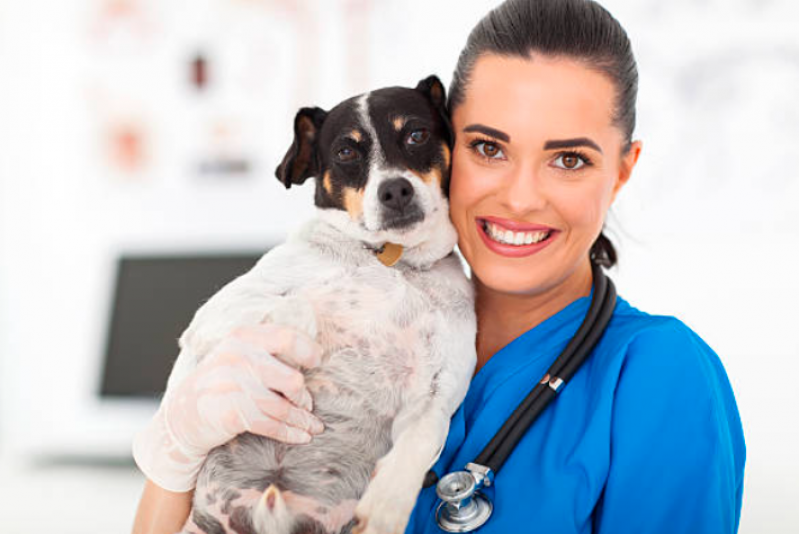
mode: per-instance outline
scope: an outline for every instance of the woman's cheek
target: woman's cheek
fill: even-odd
[[[584,188],[577,194],[573,190],[569,196],[564,195],[561,205],[564,212],[564,217],[571,222],[572,229],[579,231],[589,241],[593,242],[594,234],[598,234],[604,222],[608,197],[607,193],[603,187],[590,186]]]

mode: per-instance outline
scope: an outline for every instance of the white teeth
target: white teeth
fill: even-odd
[[[507,230],[487,221],[483,221],[483,227],[486,232],[493,240],[505,244],[518,246],[527,245],[545,240],[549,236],[549,232],[545,231],[537,232],[515,232]]]

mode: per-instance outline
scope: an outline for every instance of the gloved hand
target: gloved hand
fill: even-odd
[[[320,364],[322,348],[302,332],[281,325],[261,324],[239,328],[225,338],[192,370],[178,383],[170,383],[157,412],[146,428],[136,435],[133,445],[133,456],[138,466],[147,477],[162,488],[175,492],[184,492],[195,488],[197,474],[210,450],[229,441],[240,433],[250,432],[288,443],[297,444],[310,442],[311,434],[319,434],[324,428],[322,422],[311,413],[312,400],[302,375],[296,367],[311,368]],[[182,352],[178,359],[195,356]]]

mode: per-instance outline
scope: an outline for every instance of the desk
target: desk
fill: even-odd
[[[93,463],[86,461],[54,461],[20,462],[0,457],[0,533],[5,534],[115,534],[128,534],[132,531],[133,520],[144,483],[144,477],[131,462],[114,462]]]

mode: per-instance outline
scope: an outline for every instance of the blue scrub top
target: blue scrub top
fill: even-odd
[[[742,427],[731,386],[718,356],[690,328],[674,317],[648,315],[619,298],[607,330],[589,358],[523,437],[496,477],[493,487],[484,490],[493,502],[495,512],[479,533],[594,534],[655,533],[727,534],[737,532],[742,500],[745,447]],[[574,335],[590,306],[590,296],[579,299],[501,349],[475,374],[465,400],[453,417],[445,448],[433,469],[439,476],[462,469],[481,451]],[[435,486],[421,491],[406,533],[441,534],[435,520]]]

